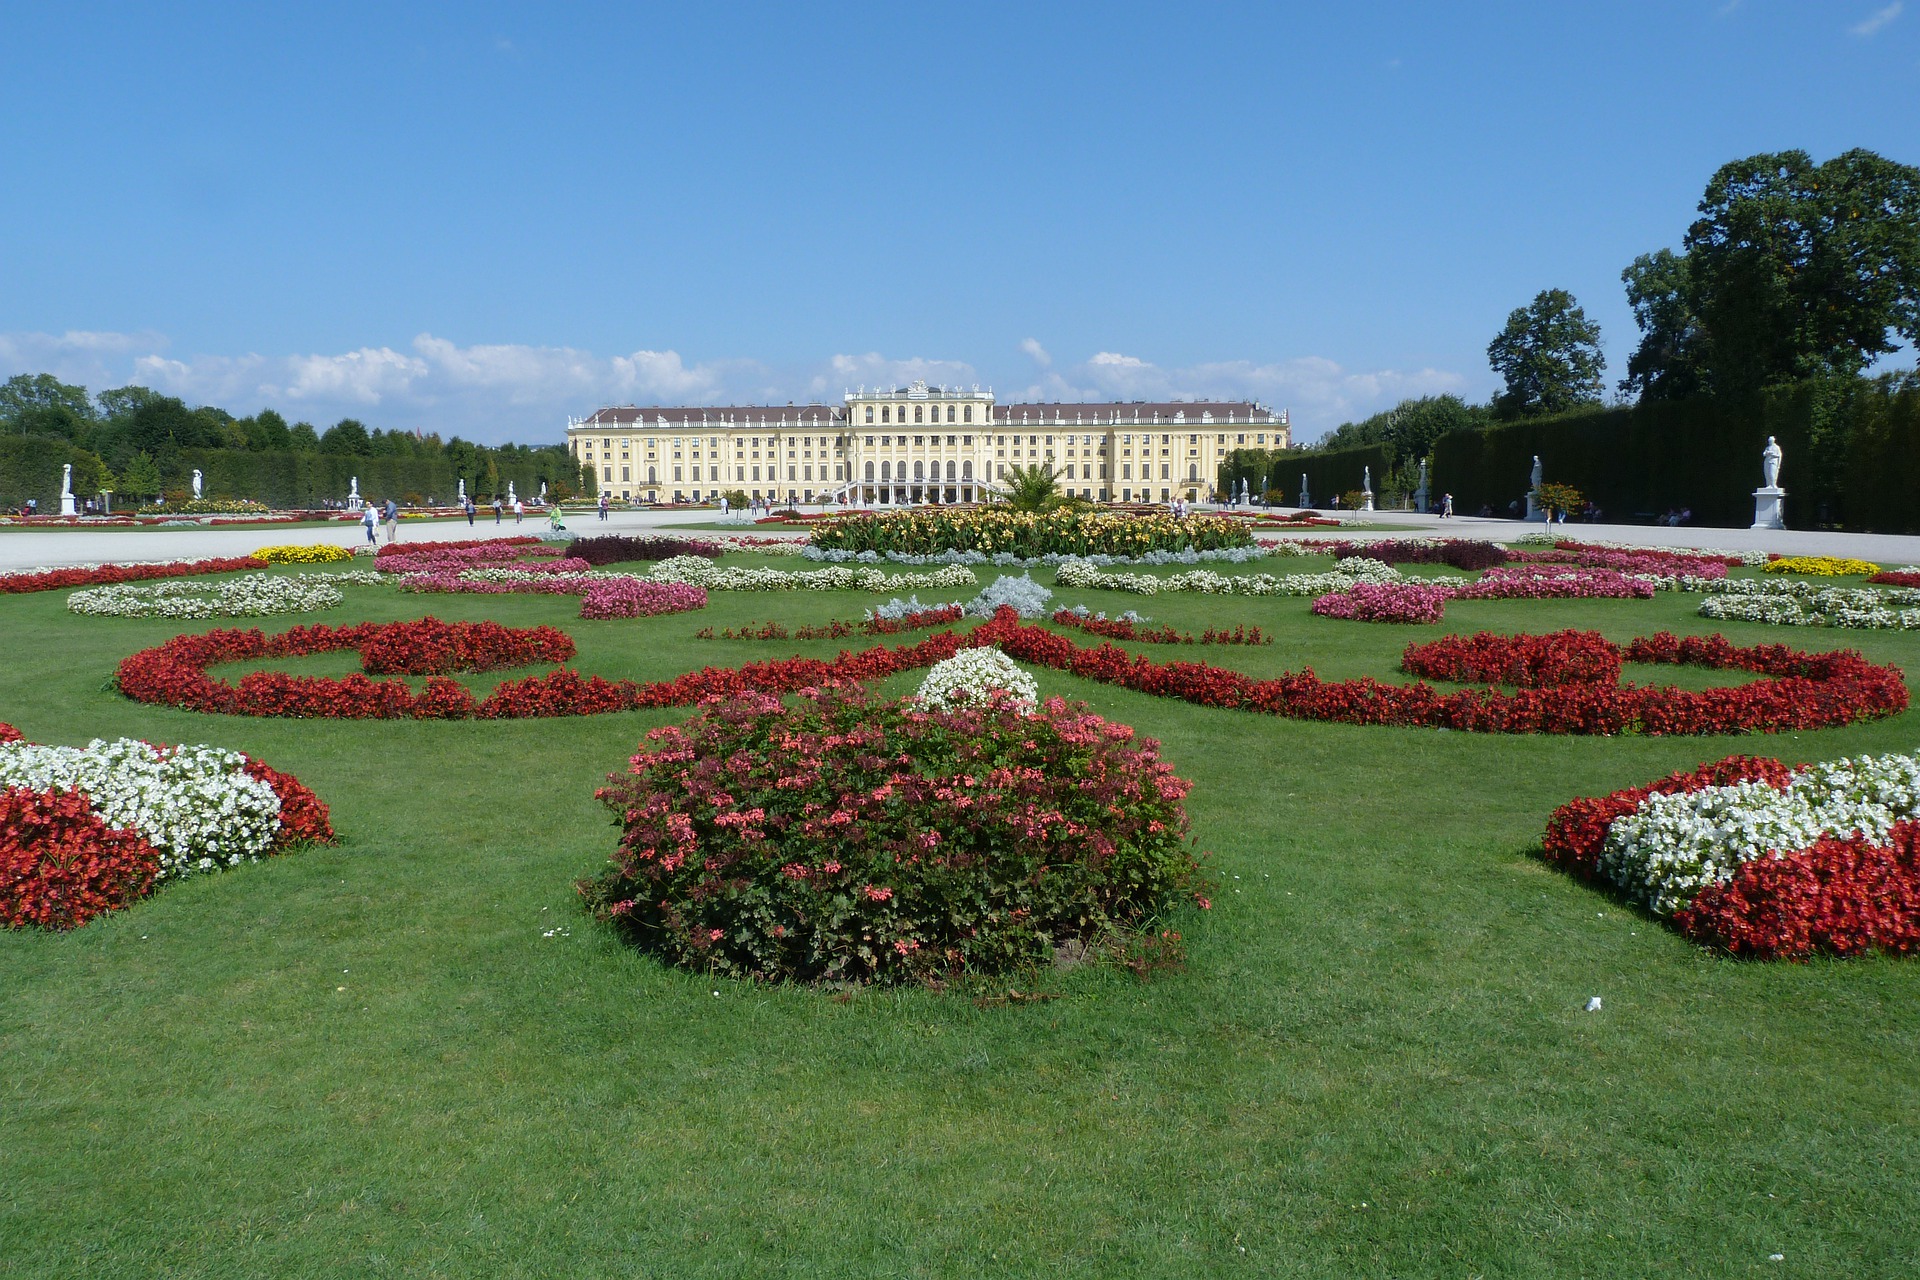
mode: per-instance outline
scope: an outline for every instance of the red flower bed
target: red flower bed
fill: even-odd
[[[125,906],[150,892],[160,870],[160,855],[144,838],[132,831],[111,829],[92,811],[88,798],[82,793],[0,788],[0,926],[66,930],[79,926],[99,914]]]
[[[0,575],[0,594],[27,593],[60,589],[268,568],[267,562],[250,556],[158,564],[104,565],[91,568],[54,569],[38,572]]]
[[[820,685],[864,682],[931,665],[956,653],[963,644],[949,631],[915,645],[844,653],[830,661],[796,658],[731,668],[706,668],[663,682],[610,681],[567,669],[501,684],[485,699],[477,699],[462,684],[443,676],[431,676],[417,695],[402,679],[371,680],[360,674],[331,679],[255,671],[233,685],[210,677],[206,668],[222,663],[360,649],[388,628],[412,625],[364,623],[341,627],[307,626],[269,637],[257,630],[222,630],[180,637],[130,656],[119,665],[120,691],[136,700],[212,713],[303,718],[382,719],[522,718],[596,714],[648,707],[692,705],[713,694],[734,695],[750,690],[782,692]]]
[[[1760,858],[1744,863],[1730,881],[1709,887],[1674,917],[1675,924],[1694,940],[1751,958],[1802,958],[1818,952],[1849,956],[1879,949],[1901,955],[1920,949],[1920,823],[1905,821],[1894,824],[1883,844],[1860,836],[1824,837],[1808,848],[1777,858]]]
[[[12,725],[0,721],[0,744],[21,740],[24,736]]]
[[[1624,663],[1621,651],[1595,632],[1568,630],[1545,635],[1505,636],[1484,632],[1469,636],[1449,636],[1433,642],[1409,646],[1403,654],[1402,670],[1420,677],[1462,683],[1506,684],[1524,688],[1541,688],[1570,684],[1616,684]]]
[[[1867,577],[1865,581],[1870,584],[1909,588],[1920,588],[1920,573],[1885,570]]]
[[[574,657],[575,645],[568,635],[549,626],[515,630],[490,621],[448,623],[429,617],[418,621],[388,624],[358,646],[366,673],[389,675],[441,675],[489,671],[549,662],[564,662]]]
[[[1550,817],[1541,846],[1547,860],[1587,880],[1595,877],[1599,855],[1612,821],[1635,811],[1644,799],[1653,794],[1681,794],[1754,780],[1784,789],[1793,770],[1777,759],[1749,756],[1733,756],[1689,770],[1679,771],[1649,785],[1618,790],[1604,797],[1579,798],[1558,807]]]
[[[324,718],[498,718],[592,714],[652,706],[689,705],[710,694],[788,691],[814,685],[862,682],[933,664],[966,647],[996,645],[1011,657],[1159,696],[1302,719],[1505,733],[1674,734],[1769,732],[1844,724],[1905,710],[1909,696],[1899,669],[1873,665],[1853,651],[1806,655],[1778,645],[1739,649],[1720,638],[1658,636],[1632,642],[1624,660],[1739,667],[1771,678],[1742,686],[1701,691],[1582,682],[1508,692],[1492,688],[1443,693],[1424,682],[1405,687],[1363,678],[1329,684],[1307,670],[1264,680],[1206,664],[1152,661],[1107,643],[1084,649],[1056,632],[1022,623],[1010,608],[964,637],[943,631],[916,645],[842,653],[831,661],[796,658],[729,669],[708,668],[653,685],[581,676],[570,669],[503,684],[481,701],[455,681],[433,676],[419,695],[400,680],[372,681],[361,675],[330,679],[257,672],[230,686],[205,674],[214,663],[359,648],[380,632],[380,625],[298,627],[272,638],[255,631],[220,631],[181,637],[131,656],[119,664],[120,689],[137,700],[217,713]]]
[[[303,843],[334,844],[337,837],[331,824],[329,807],[312,790],[291,775],[280,772],[249,756],[244,768],[249,776],[266,783],[274,790],[281,803],[280,828],[276,835],[275,846],[280,849]]]

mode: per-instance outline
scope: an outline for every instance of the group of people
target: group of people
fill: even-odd
[[[387,544],[396,542],[399,513],[397,501],[390,495],[383,504],[367,503],[362,507],[362,522],[368,544],[377,543],[376,524],[384,524]]]

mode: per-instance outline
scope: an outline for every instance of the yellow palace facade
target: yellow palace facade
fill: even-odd
[[[1205,499],[1213,493],[1220,465],[1234,448],[1290,448],[1288,415],[1252,402],[995,403],[992,392],[915,383],[905,387],[847,392],[842,405],[661,407],[611,406],[567,423],[567,447],[608,497],[651,502],[702,502],[733,491],[785,504],[838,502],[868,505],[975,502],[991,499],[1011,466],[1048,466],[1064,491],[1091,501],[1162,502]]]

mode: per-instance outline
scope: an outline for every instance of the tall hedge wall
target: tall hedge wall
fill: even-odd
[[[98,492],[104,465],[96,455],[69,442],[42,436],[0,436],[0,508],[10,511],[23,508],[29,498],[37,499],[41,514],[59,514],[63,464],[73,465],[72,490],[79,502]]]
[[[1457,512],[1473,513],[1484,504],[1505,515],[1510,501],[1524,503],[1534,454],[1540,455],[1544,480],[1574,485],[1611,520],[1629,523],[1686,507],[1697,524],[1738,527],[1752,522],[1752,490],[1761,484],[1761,456],[1768,436],[1777,437],[1784,454],[1781,483],[1788,493],[1786,517],[1792,528],[1838,527],[1887,532],[1920,531],[1920,391],[1893,391],[1875,382],[1856,380],[1839,383],[1807,383],[1746,397],[1658,403],[1447,433],[1436,442],[1432,456],[1432,492],[1452,492]]]

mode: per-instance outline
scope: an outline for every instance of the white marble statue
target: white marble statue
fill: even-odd
[[[358,479],[356,474],[350,481],[350,492],[348,498],[349,509],[357,509],[363,504],[358,489]]]
[[[1362,491],[1370,493],[1372,490],[1370,474],[1370,465],[1363,467],[1363,478]]]
[[[543,480],[541,483],[537,501],[543,505],[547,502],[547,483]]]
[[[71,488],[71,478],[72,468],[71,464],[63,464],[63,478],[60,498],[62,515],[72,516],[77,514],[77,508]]]
[[[1763,473],[1764,487],[1768,489],[1778,488],[1778,479],[1783,452],[1774,436],[1769,436],[1766,448],[1763,452]]]
[[[467,496],[464,479],[465,478],[461,478],[458,483],[457,504],[463,508],[466,504],[467,500]]]
[[[1299,506],[1303,508],[1310,507],[1311,503],[1307,473],[1301,473],[1301,481],[1298,500]]]
[[[518,501],[516,492],[514,482],[510,479],[506,500],[506,504],[510,508]]]
[[[1540,455],[1534,455],[1530,478],[1530,489],[1537,490],[1543,481],[1543,469]]]
[[[203,492],[203,475],[201,469],[196,469],[192,472],[191,481],[191,492],[194,500],[201,500]]]

